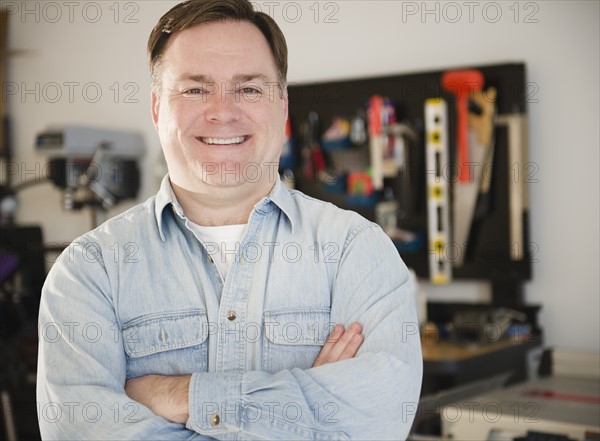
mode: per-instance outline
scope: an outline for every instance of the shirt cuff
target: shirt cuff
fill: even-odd
[[[186,427],[198,433],[208,435],[216,435],[228,433],[239,432],[241,423],[241,393],[242,373],[225,373],[221,374],[207,373],[195,373],[191,376],[189,391],[189,417]]]

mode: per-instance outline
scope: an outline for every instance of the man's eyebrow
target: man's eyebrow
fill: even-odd
[[[194,81],[194,82],[207,84],[207,83],[211,84],[215,83],[214,79],[208,76],[201,74],[183,74],[178,77],[178,80],[183,81]]]
[[[271,83],[272,81],[269,77],[263,74],[259,74],[258,73],[254,74],[240,74],[234,75],[233,80],[234,83],[245,83],[253,81],[261,81],[264,83]]]

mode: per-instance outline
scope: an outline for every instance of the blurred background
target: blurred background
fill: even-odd
[[[529,183],[529,240],[536,245],[531,260],[531,279],[523,282],[523,303],[541,306],[537,319],[545,347],[565,347],[598,352],[600,344],[599,173],[599,2],[593,1],[475,2],[350,1],[256,1],[255,6],[273,17],[282,28],[289,46],[289,81],[291,86],[436,72],[470,67],[519,63],[526,67],[526,96],[528,120],[528,161],[534,165],[535,177]],[[126,1],[72,2],[0,1],[6,13],[6,39],[2,55],[2,104],[8,123],[5,127],[12,157],[0,181],[10,178],[13,186],[49,177],[48,155],[35,148],[37,137],[55,126],[78,126],[136,132],[141,138],[133,143],[132,155],[139,163],[139,190],[135,198],[125,198],[107,209],[108,218],[153,195],[166,171],[161,149],[150,116],[150,84],[146,59],[147,37],[159,17],[177,2],[171,1]],[[89,209],[65,210],[64,192],[48,181],[23,187],[9,203],[17,226],[40,225],[44,244],[57,249],[92,228],[96,220]],[[463,279],[441,286],[419,276],[420,289],[430,303],[488,304],[493,299],[489,282]],[[46,252],[45,265],[48,270],[56,256]]]

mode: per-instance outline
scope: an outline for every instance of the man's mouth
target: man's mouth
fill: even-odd
[[[241,144],[247,140],[250,136],[239,136],[237,137],[225,138],[203,137],[196,138],[205,144],[210,145],[237,145]]]

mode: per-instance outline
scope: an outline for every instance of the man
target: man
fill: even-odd
[[[421,384],[421,358],[415,311],[406,269],[392,244],[378,226],[359,216],[285,188],[276,173],[288,110],[286,85],[287,51],[283,35],[271,17],[254,11],[247,0],[192,0],[176,6],[159,21],[148,42],[153,85],[152,115],[170,171],[156,196],[76,240],[54,266],[44,286],[40,315],[41,331],[38,382],[39,422],[44,439],[394,439],[406,437],[415,412]]]

